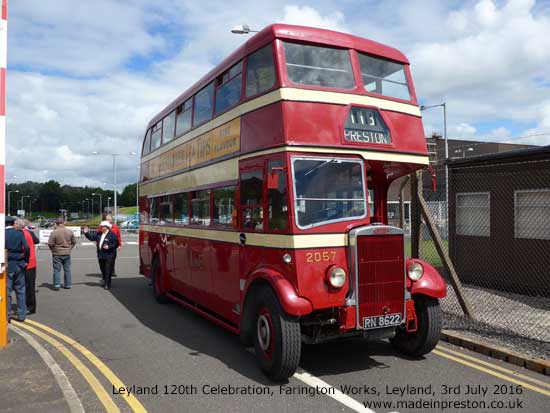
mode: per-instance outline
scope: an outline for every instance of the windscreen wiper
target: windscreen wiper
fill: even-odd
[[[331,160],[326,160],[322,163],[315,166],[304,173],[304,176],[306,176],[310,174],[320,168],[330,163],[335,163],[336,161],[336,159],[329,159]]]

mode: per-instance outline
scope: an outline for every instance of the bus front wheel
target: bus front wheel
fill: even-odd
[[[438,299],[426,296],[414,296],[414,303],[417,319],[417,332],[409,333],[403,328],[398,329],[394,338],[390,339],[391,344],[401,353],[414,357],[419,357],[432,351],[438,343],[442,328],[442,319],[440,305]]]
[[[301,341],[300,326],[297,318],[287,314],[282,310],[277,297],[271,288],[265,287],[260,290],[255,302],[255,323],[253,332],[255,351],[260,363],[262,371],[271,379],[277,381],[285,380],[294,374],[299,364],[301,352]]]
[[[156,301],[162,304],[166,304],[170,301],[164,290],[162,280],[162,267],[160,263],[158,258],[156,258],[153,263],[152,268],[152,274],[151,278],[153,289],[153,293]]]

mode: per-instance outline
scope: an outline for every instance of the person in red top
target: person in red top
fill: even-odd
[[[117,236],[118,240],[118,245],[119,243],[117,250],[114,255],[113,262],[113,266],[112,277],[117,277],[116,273],[115,272],[115,267],[117,252],[121,249],[122,245],[122,239],[121,232],[119,228],[116,224],[113,223],[113,218],[112,216],[108,214],[104,214],[102,218],[103,221],[108,221],[111,225],[111,226],[110,230]],[[101,226],[98,226],[97,233],[103,232]]]
[[[30,249],[30,255],[28,264],[25,271],[26,296],[27,314],[32,314],[36,313],[36,294],[35,290],[36,274],[36,267],[37,265],[36,260],[35,245],[39,243],[39,239],[34,232],[28,228],[29,222],[24,220],[24,227],[22,230]]]

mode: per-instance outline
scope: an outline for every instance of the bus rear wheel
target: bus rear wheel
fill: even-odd
[[[282,309],[275,294],[271,288],[265,287],[260,290],[255,302],[255,323],[253,332],[255,351],[262,370],[270,379],[277,381],[285,380],[294,374],[299,364],[301,352],[301,341],[300,326],[297,318],[286,314]]]
[[[160,263],[158,258],[156,258],[153,263],[152,268],[152,275],[151,277],[153,289],[153,294],[157,302],[164,304],[168,303],[170,300],[166,294],[163,287],[162,278],[162,267]]]
[[[389,340],[395,349],[404,354],[414,357],[419,357],[432,351],[439,341],[442,328],[442,320],[441,311],[438,299],[426,296],[414,296],[414,303],[417,319],[417,332],[409,333],[403,328],[399,328],[396,332],[395,337]]]

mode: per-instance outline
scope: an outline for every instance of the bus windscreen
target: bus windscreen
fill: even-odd
[[[295,197],[295,208],[298,227],[304,228],[311,227],[337,221],[362,218],[366,216],[366,204],[363,175],[363,166],[361,161],[328,158],[324,159],[300,158],[293,158]]]

